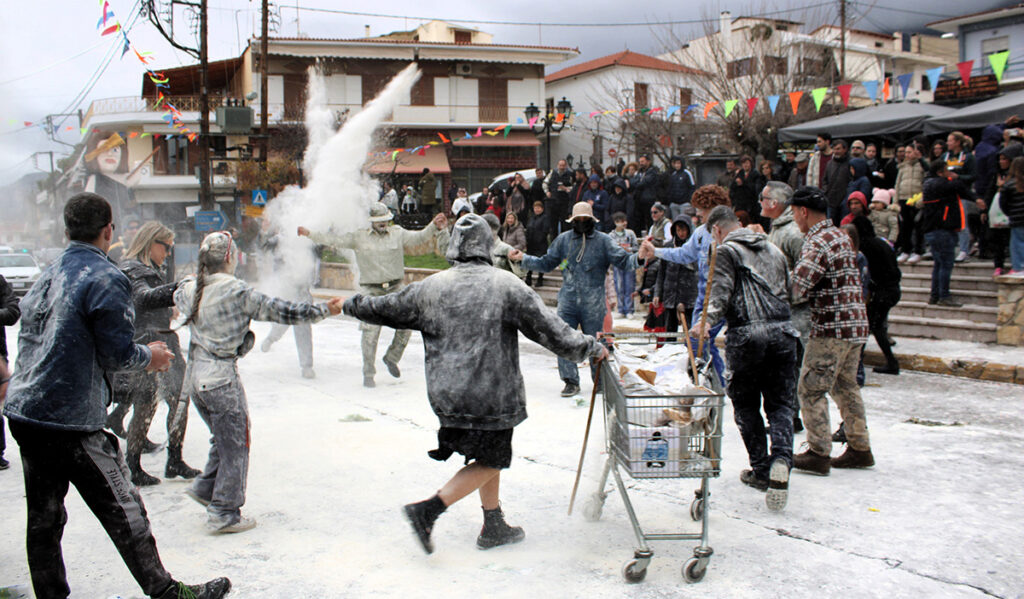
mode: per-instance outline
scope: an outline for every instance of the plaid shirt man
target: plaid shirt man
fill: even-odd
[[[834,226],[828,218],[811,227],[806,234],[800,258],[793,271],[792,282],[796,302],[805,296],[810,299],[812,324],[811,337],[827,337],[865,343],[868,335],[868,326],[856,256],[847,234]]]

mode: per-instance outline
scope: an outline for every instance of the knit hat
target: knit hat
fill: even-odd
[[[828,203],[826,197],[819,188],[811,186],[804,186],[797,189],[791,198],[790,205],[804,207],[819,213],[826,213],[828,208]]]
[[[862,206],[862,207],[866,209],[868,204],[865,196],[862,192],[858,191],[853,191],[849,196],[847,200],[848,205],[855,201],[859,202]]]
[[[891,189],[875,188],[872,196],[871,203],[879,202],[886,206],[889,206],[895,194],[895,190]]]

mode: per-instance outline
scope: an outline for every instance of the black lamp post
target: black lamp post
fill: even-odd
[[[531,130],[535,133],[546,132],[547,172],[551,172],[551,130],[561,131],[565,126],[572,109],[571,103],[563,96],[562,100],[557,103],[556,110],[556,114],[564,115],[562,119],[556,119],[555,115],[548,115],[540,116],[541,111],[533,102],[523,110],[528,122],[532,121]]]

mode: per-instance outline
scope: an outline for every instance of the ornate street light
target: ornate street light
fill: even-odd
[[[542,118],[540,108],[531,102],[529,106],[524,109],[524,113],[533,133],[545,132],[546,138],[547,172],[551,172],[551,131],[560,131],[564,128],[572,111],[572,104],[564,97],[556,105],[556,115],[545,114]],[[559,120],[558,115],[563,115]]]

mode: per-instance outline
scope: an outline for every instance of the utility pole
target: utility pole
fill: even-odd
[[[841,29],[840,52],[840,81],[845,83],[846,79],[846,48],[847,26],[846,10],[847,4],[847,0],[840,0],[840,19]]]
[[[260,102],[261,106],[260,129],[260,154],[259,161],[265,167],[268,151],[269,142],[268,137],[268,63],[269,59],[268,52],[268,25],[269,15],[268,0],[262,0],[261,50],[260,61]]]
[[[210,177],[211,173],[210,152],[210,132],[208,72],[208,12],[207,8],[208,0],[200,0],[200,132],[199,142],[200,158],[200,204],[202,210],[214,210],[215,206]]]

